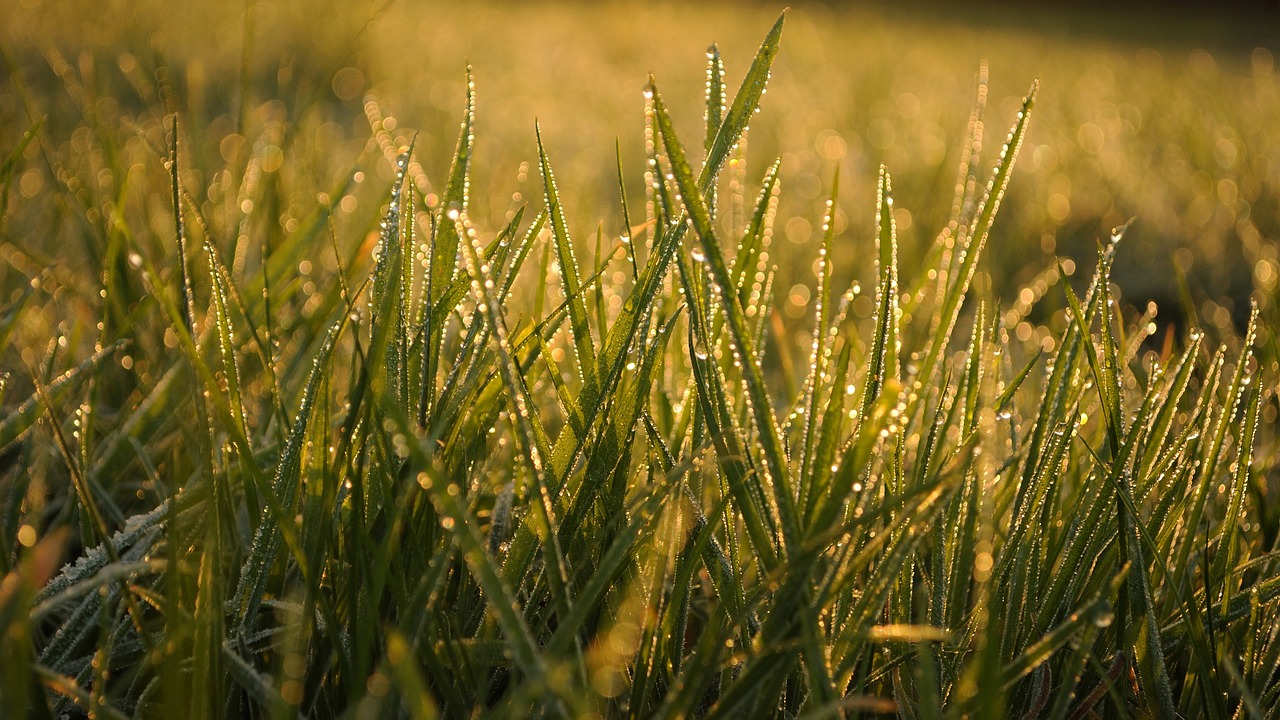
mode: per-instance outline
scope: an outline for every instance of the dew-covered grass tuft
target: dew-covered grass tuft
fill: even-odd
[[[374,94],[365,98],[368,139],[338,181],[309,195],[317,159],[293,148],[306,113],[225,150],[219,165],[189,151],[207,129],[167,107],[177,89],[159,80],[148,120],[124,128],[102,121],[69,63],[62,78],[82,109],[72,143],[37,113],[0,170],[0,231],[43,221],[81,246],[40,250],[5,239],[0,312],[0,713],[36,717],[843,717],[896,714],[906,718],[1280,718],[1280,516],[1276,516],[1275,349],[1266,313],[1256,307],[1239,333],[1228,323],[1164,325],[1155,306],[1132,308],[1114,281],[1129,224],[1102,238],[1089,264],[1046,256],[1026,286],[1008,288],[989,257],[1027,239],[1000,232],[1002,200],[1026,178],[1014,171],[1051,86],[1033,83],[1015,109],[987,108],[987,71],[978,73],[968,123],[956,128],[954,193],[915,217],[945,217],[920,262],[902,262],[892,163],[853,181],[831,164],[807,219],[816,241],[803,247],[776,242],[783,159],[752,156],[750,123],[769,107],[771,71],[785,47],[780,15],[750,59],[708,48],[704,103],[674,103],[660,75],[635,88],[643,153],[631,158],[621,137],[598,174],[612,187],[614,208],[572,208],[564,156],[533,119],[510,210],[500,221],[475,178],[485,148],[485,76],[461,68],[455,152],[423,160],[449,127],[404,128]],[[10,192],[31,162],[53,172],[52,204]],[[869,222],[849,226],[840,208],[852,203]],[[95,183],[72,170],[87,156]]]

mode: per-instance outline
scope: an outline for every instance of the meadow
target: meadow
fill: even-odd
[[[870,7],[572,4],[444,7],[197,3],[177,15],[162,3],[20,1],[0,41],[0,577],[0,710],[25,717],[864,717],[1280,717],[1280,489],[1276,465],[1280,98],[1270,21],[1203,14],[1186,23],[1112,15],[1098,23],[995,6],[972,13]]]

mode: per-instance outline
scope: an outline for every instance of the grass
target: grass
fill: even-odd
[[[367,109],[374,133],[353,167],[304,208],[288,184],[324,159],[290,151],[294,124],[279,123],[216,170],[191,163],[200,132],[177,119],[139,128],[127,152],[91,111],[64,151],[36,121],[0,172],[6,199],[29,161],[43,163],[60,179],[51,233],[72,233],[88,279],[59,264],[30,268],[30,244],[9,242],[8,305],[0,314],[0,349],[11,362],[0,429],[1,706],[34,717],[203,717],[668,716],[1141,717],[1280,718],[1280,518],[1275,513],[1275,345],[1256,309],[1239,335],[1228,321],[1161,333],[1152,310],[1127,307],[1110,279],[1126,227],[1099,245],[1088,273],[1066,258],[1003,301],[984,268],[1001,248],[994,233],[1044,93],[1036,84],[1008,117],[992,118],[983,76],[956,154],[955,194],[916,216],[943,218],[919,262],[901,263],[893,175],[881,165],[874,194],[855,199],[869,223],[841,227],[851,180],[832,173],[808,219],[820,245],[810,255],[773,240],[789,185],[772,162],[747,158],[747,140],[782,42],[779,16],[734,92],[718,49],[708,51],[704,102],[670,105],[660,76],[645,85],[644,162],[597,169],[616,186],[612,223],[583,236],[556,175],[558,147],[538,130],[526,181],[537,190],[505,215],[477,211],[475,156],[486,140],[470,74],[455,149],[436,180],[419,159],[439,128],[406,134],[380,104]],[[31,228],[51,205],[20,200],[6,207],[0,228]],[[80,150],[107,180],[89,184],[63,169]],[[774,306],[783,286],[805,298],[800,320]],[[48,315],[67,317],[35,343]],[[368,178],[388,172],[373,203]],[[988,121],[1012,125],[993,143]]]
[[[779,290],[807,283],[812,270],[788,260],[815,254],[821,235],[811,216],[838,164],[847,188],[836,219],[842,233],[873,225],[873,197],[879,163],[893,168],[902,262],[918,264],[949,217],[960,144],[973,96],[973,73],[985,59],[993,72],[987,98],[994,118],[1012,117],[1033,78],[1046,87],[996,231],[1005,250],[987,257],[999,300],[1008,303],[1059,255],[1091,268],[1095,238],[1136,217],[1117,260],[1115,280],[1135,307],[1157,301],[1162,322],[1194,317],[1243,329],[1252,296],[1267,311],[1280,288],[1280,258],[1270,240],[1280,236],[1280,150],[1270,129],[1280,123],[1279,18],[1190,7],[1171,14],[1093,4],[1064,11],[912,3],[899,7],[805,2],[789,20],[787,50],[776,60],[767,109],[753,124],[750,176],[759,178],[774,158],[783,157],[778,239],[805,249],[780,258]],[[217,200],[198,198],[212,207],[239,192],[236,172],[261,145],[279,147],[267,167],[283,159],[280,213],[301,222],[320,192],[332,192],[359,163],[369,179],[346,190],[358,202],[351,227],[339,216],[339,232],[363,232],[391,178],[388,163],[366,163],[368,95],[400,123],[390,133],[421,128],[416,158],[438,195],[454,146],[452,128],[465,101],[463,68],[471,62],[481,83],[482,141],[474,157],[473,216],[496,226],[526,200],[541,195],[533,127],[535,117],[556,157],[571,223],[616,227],[615,139],[629,164],[644,156],[639,90],[649,72],[657,73],[674,108],[699,105],[705,79],[697,57],[716,39],[737,76],[777,9],[739,3],[545,3],[527,7],[481,0],[426,8],[410,3],[193,2],[180,14],[159,0],[85,2],[24,0],[0,35],[30,98],[30,117],[18,90],[0,79],[0,147],[13,148],[34,119],[48,114],[50,138],[67,145],[86,110],[114,135],[124,169],[146,166],[168,112],[179,111],[193,132],[185,138],[188,169]],[[14,194],[33,210],[60,181],[30,154]],[[14,230],[14,237],[33,247],[57,225],[57,208]],[[85,151],[70,166],[96,185],[98,171]],[[683,135],[700,133],[697,115],[676,119]],[[626,179],[631,196],[642,197],[643,179],[635,172]],[[1185,302],[1172,278],[1185,272],[1192,293]],[[149,130],[147,142],[130,132],[124,121]],[[800,304],[785,304],[784,318],[805,313]],[[131,22],[88,23],[95,13]],[[131,222],[154,223],[158,209]],[[76,78],[77,91],[68,91],[62,77]],[[58,237],[78,244],[70,227]]]

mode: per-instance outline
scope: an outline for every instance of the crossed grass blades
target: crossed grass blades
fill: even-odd
[[[171,259],[147,255],[142,229],[86,217],[104,261],[99,352],[77,363],[51,346],[26,398],[3,414],[3,583],[0,587],[3,707],[35,717],[348,717],[567,716],[832,717],[896,712],[904,717],[1280,717],[1280,584],[1275,517],[1264,506],[1274,441],[1260,417],[1276,396],[1255,374],[1256,311],[1244,335],[1213,345],[1199,332],[1152,353],[1153,312],[1125,320],[1107,278],[1122,229],[1105,245],[1082,295],[1055,266],[1003,312],[974,283],[1036,96],[1033,86],[984,182],[982,86],[970,119],[949,220],[921,271],[899,276],[890,172],[880,168],[876,226],[836,236],[837,176],[822,216],[807,363],[777,363],[772,355],[791,335],[771,309],[777,263],[770,242],[780,187],[775,162],[748,197],[744,137],[762,98],[783,29],[779,17],[731,98],[718,50],[710,49],[699,169],[655,83],[646,87],[646,193],[642,205],[627,197],[619,151],[620,229],[596,234],[590,264],[580,262],[546,148],[537,140],[544,201],[493,230],[476,226],[468,209],[476,107],[471,88],[451,171],[439,196],[371,110],[376,141],[396,167],[368,278],[357,282],[364,257],[333,232],[336,200],[283,237],[265,236],[256,270],[193,200],[181,166],[177,120],[169,127],[168,184],[150,191],[172,203]],[[141,402],[108,412],[106,383],[121,381],[120,358],[168,334],[177,348],[139,388]],[[230,230],[250,228],[273,192],[255,155],[227,215]],[[336,272],[305,291],[294,270],[320,246],[336,253]],[[0,348],[38,297],[30,291],[3,311]],[[865,314],[861,284],[833,285],[838,261],[870,271]],[[1057,327],[1028,341],[1011,332],[1036,308]],[[2,166],[5,192],[22,160],[21,145]],[[287,328],[273,318],[302,305]]]

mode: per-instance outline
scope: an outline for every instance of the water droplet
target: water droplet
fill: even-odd
[[[1103,628],[1109,627],[1114,621],[1115,616],[1114,612],[1110,606],[1106,605],[1096,611],[1093,619],[1093,623],[1096,627]]]

